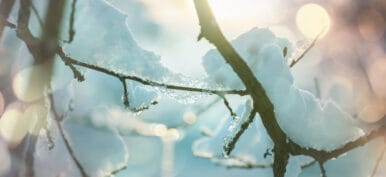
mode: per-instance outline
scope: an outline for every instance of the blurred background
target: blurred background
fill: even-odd
[[[231,40],[255,27],[261,28],[266,27],[273,31],[276,36],[289,39],[293,46],[292,56],[300,55],[305,49],[319,35],[315,45],[299,63],[292,69],[296,85],[315,94],[321,101],[334,100],[348,113],[362,121],[369,123],[380,121],[386,113],[386,65],[386,1],[382,0],[257,0],[209,0],[212,9],[226,37]],[[85,101],[74,105],[90,104],[81,114],[89,120],[62,125],[76,154],[80,157],[79,162],[86,164],[86,171],[93,171],[97,176],[103,173],[96,170],[113,171],[120,160],[125,161],[127,156],[126,168],[114,175],[119,176],[141,177],[233,176],[273,176],[270,168],[255,168],[249,169],[229,168],[213,163],[210,159],[195,157],[192,149],[194,142],[205,135],[215,131],[222,119],[227,118],[229,113],[216,98],[206,95],[181,96],[177,93],[177,99],[172,99],[164,95],[157,96],[158,104],[139,114],[126,113],[122,109],[120,85],[107,76],[92,71],[80,70],[85,74],[87,82],[79,83],[73,80],[71,71],[66,71],[52,77],[61,77],[54,98],[59,106],[58,110],[64,114],[72,101],[68,95]],[[32,101],[21,93],[26,89],[25,80],[34,79],[33,72],[27,72],[33,60],[26,47],[11,27],[5,27],[1,35],[0,52],[0,176],[23,176],[21,172],[28,164],[25,159],[28,153],[24,148],[28,143],[25,133],[39,137],[34,163],[35,176],[80,176],[77,166],[71,157],[54,121],[49,124],[55,146],[52,150],[48,150],[49,139],[46,133],[24,130],[31,114],[44,117],[50,115],[44,100]],[[207,77],[201,59],[213,46],[204,40],[196,41],[200,29],[193,2],[189,0],[105,0],[119,11],[127,15],[125,22],[135,42],[142,48],[153,53],[160,58],[160,63],[172,72],[200,81]],[[332,172],[327,176],[354,176],[346,171],[365,162],[363,173],[355,174],[369,176],[373,174],[372,168],[381,151],[379,147],[384,143],[375,142],[371,145],[377,150],[365,149],[356,150],[352,158],[329,166]],[[94,114],[109,116],[115,127],[121,124],[128,133],[118,136],[106,132],[104,126],[109,127],[109,121],[98,124]],[[45,11],[44,1],[32,0],[36,7],[36,13],[32,13],[30,27],[35,29],[37,14],[43,15]],[[317,164],[302,172],[301,176],[319,176]],[[8,21],[16,24],[17,16],[18,0],[9,14]],[[386,160],[381,160],[380,168],[373,173],[380,177],[386,174]],[[374,154],[373,162],[367,164],[365,152]],[[231,105],[235,107],[241,102],[239,98],[231,98]],[[104,99],[109,100],[110,96],[118,100],[107,101],[109,106],[103,106]],[[43,80],[37,73],[36,86]],[[94,150],[93,154],[82,156],[83,152]],[[65,67],[63,63],[55,63],[56,68]],[[110,83],[110,88],[98,88],[106,84]],[[107,162],[102,164],[90,163],[91,161]],[[130,117],[129,123],[121,117]],[[93,100],[96,94],[101,100]],[[106,154],[107,158],[102,158],[102,154]]]

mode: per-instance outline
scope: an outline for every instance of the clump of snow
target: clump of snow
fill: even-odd
[[[245,61],[251,68],[255,68],[257,66],[258,62],[255,57],[259,54],[264,46],[268,44],[274,44],[278,46],[282,51],[282,55],[284,55],[284,50],[287,50],[285,59],[289,59],[289,55],[293,49],[288,40],[283,38],[277,38],[272,32],[267,29],[263,29],[253,28],[252,30],[239,36],[239,37],[232,41],[232,45]],[[203,61],[203,65],[209,77],[208,81],[217,83],[225,87],[236,88],[243,88],[243,85],[241,81],[233,71],[231,67],[226,63],[218,51],[214,49],[208,52],[204,57]]]
[[[106,2],[98,0],[86,0],[77,2],[77,7],[83,7],[76,9],[75,22],[74,27],[76,31],[73,42],[70,44],[63,44],[64,46],[65,53],[72,57],[88,63],[108,68],[109,69],[118,72],[131,75],[136,75],[154,79],[160,79],[167,74],[172,73],[160,63],[160,58],[153,53],[145,50],[138,46],[127,27],[126,22],[127,16]]]
[[[355,125],[353,118],[332,101],[323,104],[316,99],[310,92],[297,88],[295,84],[286,59],[283,55],[284,46],[291,48],[288,40],[277,38],[267,29],[261,29],[255,28],[250,31],[242,35],[232,42],[233,45],[254,72],[255,76],[262,85],[274,106],[275,115],[280,126],[290,139],[299,144],[305,147],[312,147],[318,149],[331,150],[341,146],[363,135],[363,131]],[[228,64],[225,63],[218,51],[212,50],[204,58],[204,65],[208,74],[210,79],[229,87],[241,87],[242,83],[236,76]]]

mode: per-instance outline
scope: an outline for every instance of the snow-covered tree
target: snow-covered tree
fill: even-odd
[[[180,176],[270,176],[281,177],[304,176],[373,176],[383,176],[385,166],[383,157],[385,150],[384,138],[386,129],[382,113],[386,110],[382,100],[375,104],[377,111],[370,112],[366,104],[362,110],[352,101],[356,95],[350,93],[350,88],[336,86],[338,90],[322,90],[317,80],[304,72],[301,78],[311,77],[316,86],[312,89],[303,87],[297,78],[299,71],[292,68],[313,58],[308,55],[324,31],[318,32],[314,39],[305,43],[304,47],[298,47],[291,40],[277,36],[270,28],[252,28],[230,41],[224,35],[207,0],[191,0],[196,21],[189,22],[197,27],[198,41],[206,40],[212,47],[202,58],[203,78],[197,78],[180,73],[166,66],[155,52],[145,48],[139,39],[157,32],[148,27],[158,25],[150,22],[139,10],[147,3],[160,3],[147,1],[71,0],[42,1],[38,0],[1,0],[0,5],[0,33],[2,40],[1,57],[12,59],[1,61],[2,68],[8,72],[1,81],[6,87],[0,89],[0,176]],[[327,99],[322,98],[320,91],[327,91]],[[167,37],[184,38],[180,33]],[[367,118],[375,121],[366,123]],[[6,64],[14,66],[6,68]]]

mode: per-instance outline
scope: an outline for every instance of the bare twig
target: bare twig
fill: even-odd
[[[312,161],[311,161],[308,163],[301,166],[301,168],[302,170],[309,167],[313,165],[318,161],[314,160]]]
[[[119,173],[120,172],[126,169],[127,169],[127,165],[125,165],[111,172],[109,172],[111,173],[105,176],[107,177],[112,177]]]
[[[71,7],[70,19],[69,24],[69,29],[68,33],[69,35],[69,39],[66,41],[63,42],[67,43],[71,43],[73,40],[75,33],[74,25],[75,17],[76,6],[77,0],[72,0]]]
[[[215,156],[211,158],[214,163],[214,164],[224,166],[227,168],[231,168],[248,169],[257,169],[272,168],[272,165],[274,164],[269,163],[263,164],[265,163],[258,163],[251,161],[246,160],[235,156],[230,156],[226,158],[220,155],[221,156]],[[227,161],[233,161],[233,164],[232,162],[230,163],[223,162],[224,160]]]
[[[39,14],[37,9],[35,5],[31,2],[31,8],[34,13],[36,16],[40,26],[43,30],[44,27],[44,23],[40,15]]]
[[[229,102],[225,96],[226,95],[218,95],[219,97],[223,99],[224,104],[230,113],[230,114],[233,119],[234,120],[238,119],[237,118],[237,115],[233,110],[231,107]]]
[[[63,115],[59,115],[55,109],[53,94],[49,94],[48,96],[51,103],[51,111],[52,111],[54,115],[54,119],[53,119],[57,126],[60,134],[64,142],[65,146],[68,151],[70,156],[74,162],[78,169],[82,177],[89,177],[85,171],[83,166],[82,166],[80,162],[77,158],[67,138],[65,134],[65,132],[62,126]]]
[[[319,169],[320,167],[322,177],[327,177],[326,172],[324,167],[324,163],[322,162],[317,163],[319,164]]]
[[[300,56],[292,60],[291,64],[289,65],[291,69],[296,63],[297,63],[312,49],[316,43],[320,36],[325,30],[323,29],[315,38],[311,43],[306,49],[307,50],[304,50]]]
[[[386,136],[386,130],[385,126],[381,126],[380,128],[373,131],[368,134],[361,137],[353,141],[349,142],[340,148],[331,151],[319,150],[313,148],[307,147],[302,147],[299,145],[289,140],[290,152],[294,155],[305,155],[313,157],[316,160],[320,162],[324,162],[330,159],[335,158],[356,148],[364,145],[378,137]]]

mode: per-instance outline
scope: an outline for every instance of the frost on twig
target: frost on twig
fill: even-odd
[[[303,58],[315,45],[320,36],[324,31],[323,29],[312,41],[306,48],[305,50],[301,52],[299,56],[295,55],[292,60],[291,58],[290,60],[291,62],[289,66],[291,68]]]

